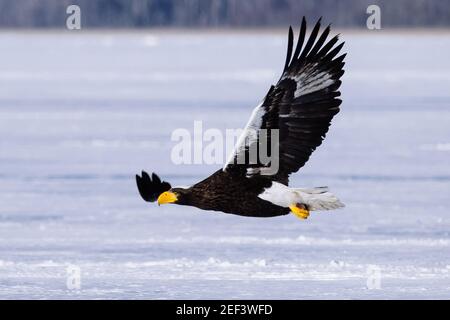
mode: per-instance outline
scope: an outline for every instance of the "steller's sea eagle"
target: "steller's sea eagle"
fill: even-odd
[[[308,160],[313,151],[321,144],[329,128],[332,118],[338,113],[341,102],[339,88],[341,84],[340,78],[344,73],[343,67],[345,54],[337,56],[345,43],[338,44],[338,35],[326,41],[331,29],[328,25],[319,36],[320,18],[306,40],[306,21],[303,17],[295,49],[293,52],[293,30],[289,27],[287,54],[283,72],[277,84],[271,87],[262,102],[254,110],[250,119],[229,160],[224,167],[207,178],[188,188],[172,188],[170,184],[161,180],[154,172],[151,176],[143,170],[141,176],[135,175],[139,192],[143,199],[150,202],[156,201],[160,204],[172,203],[244,216],[261,217],[269,217],[285,215],[291,212],[300,218],[307,219],[311,210],[326,210],[339,208],[344,206],[326,187],[314,188],[288,188],[288,176],[299,170]],[[259,143],[260,136],[250,135],[248,129],[265,130],[277,129],[279,134],[278,149],[278,156],[279,167],[276,173],[268,174],[263,171],[270,165],[259,161],[255,163],[236,161],[239,152],[243,150],[247,153],[252,143]]]

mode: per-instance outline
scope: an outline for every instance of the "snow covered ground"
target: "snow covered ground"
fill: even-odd
[[[268,219],[246,218],[183,207],[147,204],[137,194],[134,177],[141,170],[154,171],[173,185],[194,183],[220,166],[206,165],[177,166],[170,162],[170,133],[177,128],[193,129],[193,120],[202,120],[205,128],[238,128],[244,125],[252,109],[276,80],[284,62],[286,36],[285,32],[253,33],[92,32],[0,33],[0,299],[20,298],[153,298],[269,298],[273,299],[450,298],[450,59],[450,33],[365,31],[354,33],[343,31],[348,57],[342,90],[344,102],[324,144],[316,151],[306,166],[292,178],[292,186],[329,186],[347,205],[346,209],[314,214],[305,222],[291,215]],[[81,272],[81,288],[73,291],[67,288],[68,265],[78,266]],[[370,289],[373,277],[371,270],[380,270],[380,289]]]

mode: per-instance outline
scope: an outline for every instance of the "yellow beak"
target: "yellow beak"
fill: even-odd
[[[159,195],[159,196],[157,200],[158,205],[177,202],[178,199],[175,193],[168,191],[166,191]]]

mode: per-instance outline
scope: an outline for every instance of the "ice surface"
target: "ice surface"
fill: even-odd
[[[217,169],[221,165],[173,165],[170,160],[170,133],[177,128],[193,129],[193,120],[203,120],[204,128],[242,128],[254,107],[278,78],[284,61],[286,35],[279,33],[187,33],[118,32],[0,33],[0,279],[0,298],[154,298],[291,298],[340,299],[381,298],[450,298],[450,134],[450,33],[389,33],[384,31],[352,33],[343,31],[348,56],[342,89],[344,102],[324,144],[315,152],[308,163],[291,181],[296,186],[328,186],[348,205],[342,210],[313,214],[306,222],[290,216],[267,219],[247,218],[198,210],[193,208],[147,204],[138,196],[133,175],[143,169],[156,172],[174,185],[193,183]],[[73,291],[66,287],[68,264],[81,267],[81,289]],[[374,265],[380,269],[381,289],[367,289],[368,267]]]

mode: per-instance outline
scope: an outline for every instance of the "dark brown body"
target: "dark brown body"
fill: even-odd
[[[237,175],[229,172],[225,172],[220,169],[206,179],[185,190],[177,203],[177,204],[194,206],[204,210],[208,210],[221,211],[227,213],[245,216],[262,217],[269,217],[285,215],[290,212],[289,208],[281,207],[259,198],[258,195],[264,191],[264,189],[271,186],[272,181],[261,176],[249,178],[241,175]],[[179,192],[175,187],[173,190]]]

